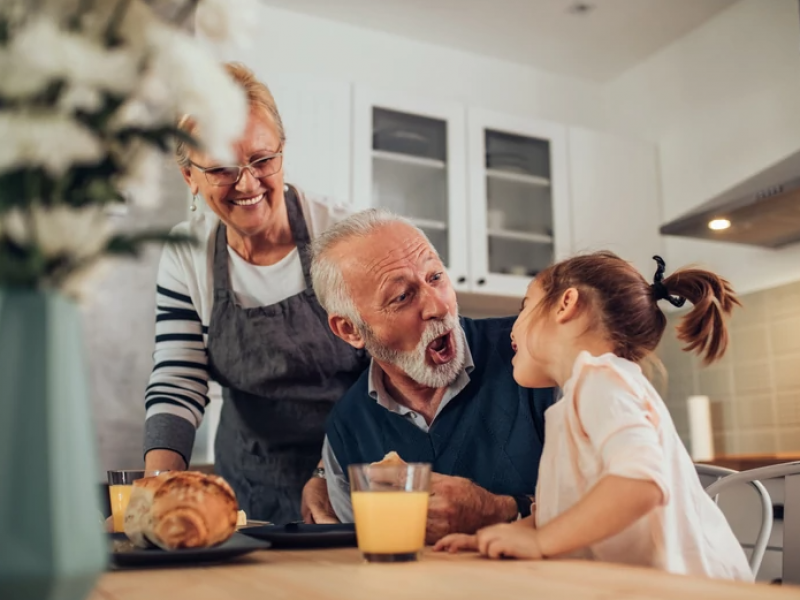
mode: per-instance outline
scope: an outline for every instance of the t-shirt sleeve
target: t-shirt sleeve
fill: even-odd
[[[663,495],[662,504],[666,504],[670,498],[665,473],[665,458],[658,428],[659,415],[647,399],[639,397],[612,366],[586,365],[576,386],[576,402],[579,421],[596,455],[600,457],[603,467],[603,474],[652,481],[658,485]]]

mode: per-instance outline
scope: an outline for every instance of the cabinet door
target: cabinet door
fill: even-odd
[[[351,178],[351,119],[352,85],[346,82],[328,81],[294,75],[274,74],[263,78],[274,95],[284,126],[287,138],[284,157],[285,181],[295,184],[307,192],[330,197],[340,203],[350,203],[352,199]]]
[[[469,147],[469,195],[471,230],[472,289],[477,292],[509,296],[523,296],[528,283],[540,271],[557,259],[568,255],[571,249],[570,214],[566,151],[566,129],[559,125],[475,109],[469,111],[468,125]]]
[[[353,161],[354,202],[358,208],[381,207],[408,218],[424,231],[441,256],[456,290],[467,290],[468,282],[466,180],[465,176],[466,158],[465,119],[464,110],[460,105],[419,99],[414,97],[358,87],[355,91],[354,110]]]
[[[655,144],[573,127],[569,132],[569,148],[573,225],[573,244],[576,252],[610,250],[633,263],[650,282],[656,266],[651,256],[663,253],[663,241],[659,232],[660,214],[658,166]],[[668,265],[668,269],[679,267]]]

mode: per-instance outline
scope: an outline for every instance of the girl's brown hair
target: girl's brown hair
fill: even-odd
[[[667,320],[658,304],[659,300],[666,300],[680,306],[684,299],[693,305],[677,326],[678,339],[686,344],[683,350],[695,352],[703,357],[704,364],[708,364],[722,357],[728,344],[726,320],[735,306],[740,304],[728,281],[711,272],[695,268],[683,268],[663,278],[663,260],[654,256],[659,265],[654,282],[650,283],[630,264],[613,253],[605,251],[571,258],[548,267],[536,277],[545,295],[537,308],[543,310],[553,309],[567,289],[574,288],[579,291],[579,298],[586,298],[588,307],[597,315],[600,326],[613,342],[615,354],[637,363],[654,351],[663,336]]]

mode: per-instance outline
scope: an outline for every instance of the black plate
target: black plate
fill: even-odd
[[[224,561],[256,551],[270,548],[270,542],[255,539],[236,533],[224,543],[210,548],[186,549],[167,551],[158,548],[144,549],[133,547],[124,532],[109,534],[110,558],[112,564],[119,567],[130,567],[204,563]]]
[[[242,534],[270,542],[273,548],[312,548],[351,547],[356,546],[356,539],[355,528],[353,524],[337,524],[327,525],[305,524],[290,524],[288,525],[268,525],[243,529]]]

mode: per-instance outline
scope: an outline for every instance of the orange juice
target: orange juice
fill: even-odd
[[[425,491],[353,491],[351,494],[359,551],[369,554],[390,554],[413,553],[420,551],[424,546],[429,493]]]
[[[129,502],[132,489],[132,485],[109,485],[110,502],[113,519],[114,532],[124,532],[124,516]]]

